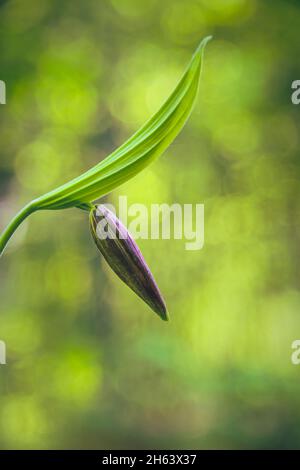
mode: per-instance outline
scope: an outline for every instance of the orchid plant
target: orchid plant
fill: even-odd
[[[136,175],[163,153],[179,133],[191,113],[197,94],[203,59],[203,53],[205,46],[212,37],[206,37],[199,45],[175,89],[158,111],[129,139],[105,159],[78,177],[30,202],[14,217],[0,236],[0,257],[8,242],[18,227],[29,215],[40,210],[59,210],[74,207],[90,212],[90,226],[92,234],[98,248],[115,273],[163,319],[167,321],[168,317],[165,303],[152,275],[137,245],[124,226],[109,210],[102,205],[95,205],[95,201],[113,190]],[[117,237],[99,237],[98,223],[104,219]]]

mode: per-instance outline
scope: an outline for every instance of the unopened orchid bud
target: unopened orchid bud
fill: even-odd
[[[167,309],[164,300],[140,250],[126,228],[113,212],[103,205],[99,205],[90,211],[90,222],[91,232],[95,242],[100,251],[112,269],[122,281],[126,284],[141,298],[164,320],[168,320]]]

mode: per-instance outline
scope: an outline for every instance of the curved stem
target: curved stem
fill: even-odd
[[[22,210],[18,212],[14,218],[11,221],[6,228],[0,235],[0,257],[3,252],[9,240],[12,236],[18,227],[30,214],[36,210],[32,203],[27,204]]]

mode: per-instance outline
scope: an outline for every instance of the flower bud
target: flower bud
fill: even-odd
[[[99,205],[90,211],[90,226],[92,235],[98,248],[112,269],[122,281],[126,284],[141,298],[150,306],[152,310],[160,316],[164,320],[168,320],[167,309],[163,298],[138,246],[125,227],[115,214],[103,205]]]

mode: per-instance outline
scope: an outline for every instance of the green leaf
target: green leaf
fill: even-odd
[[[129,139],[109,156],[92,168],[78,177],[38,198],[26,205],[12,220],[0,236],[0,256],[16,228],[32,213],[39,210],[48,209],[54,210],[75,207],[87,210],[93,207],[92,202],[116,188],[133,177],[164,152],[181,130],[190,114],[197,95],[204,49],[206,44],[212,37],[207,37],[200,43],[176,88],[156,114]]]
[[[36,209],[62,209],[74,206],[84,208],[88,204],[113,190],[137,174],[164,152],[181,130],[190,114],[197,95],[204,47],[211,37],[207,37],[201,43],[195,52],[186,70],[174,91],[155,115],[129,139],[110,155],[98,164],[80,176],[37,199],[33,202]]]

